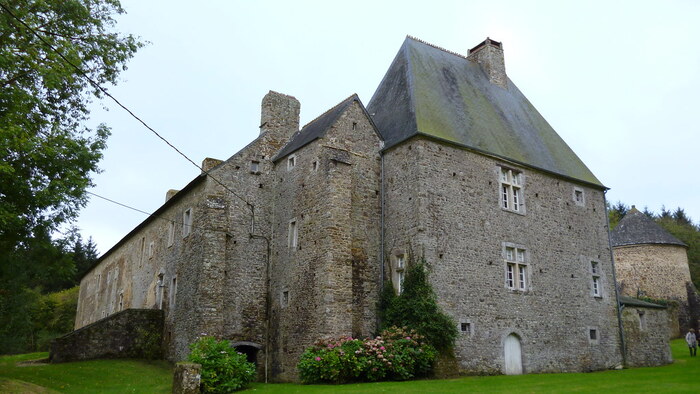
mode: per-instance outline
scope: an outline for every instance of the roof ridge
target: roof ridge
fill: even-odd
[[[447,49],[418,38],[407,34],[407,38],[411,39],[415,41],[419,42],[434,48],[448,53],[468,60],[468,57],[464,55]]]
[[[353,93],[353,94],[342,100],[339,103],[332,107],[327,110],[312,120],[306,123],[298,132],[299,134],[305,128],[311,124],[318,120],[330,112],[334,110],[340,106],[344,104],[352,98],[355,97],[358,101],[359,99],[359,95],[358,97],[357,93]]]

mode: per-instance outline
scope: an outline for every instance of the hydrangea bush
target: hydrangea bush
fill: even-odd
[[[434,347],[426,343],[423,337],[414,331],[403,328],[392,327],[385,330],[375,338],[359,339],[348,337],[330,340],[322,340],[310,347],[302,354],[298,367],[301,380],[305,383],[343,383],[355,381],[405,380],[420,376],[424,376],[431,372],[437,353]]]
[[[254,379],[256,372],[254,363],[248,362],[245,355],[236,351],[230,344],[228,340],[218,340],[213,337],[203,336],[190,345],[190,353],[188,357],[188,361],[201,364],[201,390],[206,393],[229,393],[243,388]]]

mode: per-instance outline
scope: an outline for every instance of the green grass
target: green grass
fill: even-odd
[[[172,369],[169,363],[162,361],[118,360],[98,360],[70,363],[17,366],[17,362],[44,358],[49,357],[47,353],[26,354],[0,357],[0,392],[45,393],[55,392],[68,393],[171,393]],[[28,383],[37,386],[22,386]],[[40,387],[50,390],[41,391]]]
[[[667,393],[700,392],[700,357],[690,359],[684,340],[674,340],[672,346],[675,362],[669,366],[588,373],[527,375],[517,376],[468,377],[457,379],[334,385],[269,384],[256,383],[245,392],[274,393],[319,393],[323,392],[352,393],[393,392],[414,393],[487,392],[551,393],[571,392],[584,393]],[[172,369],[167,362],[149,362],[134,360],[101,360],[50,365],[17,366],[15,362],[46,357],[46,352],[21,355],[0,357],[0,392],[45,393],[61,392],[68,393],[161,393],[171,392]]]

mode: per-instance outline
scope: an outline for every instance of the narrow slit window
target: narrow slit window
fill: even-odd
[[[191,232],[192,222],[192,209],[190,208],[183,212],[182,234],[183,238],[187,237]]]
[[[590,261],[591,283],[591,292],[594,297],[602,297],[601,276],[599,263],[594,261]]]
[[[296,219],[294,219],[289,222],[288,231],[288,247],[294,249],[297,247],[298,239],[298,230],[297,223]]]

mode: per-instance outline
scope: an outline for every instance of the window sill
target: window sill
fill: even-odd
[[[524,207],[522,211],[517,211],[510,209],[501,207],[502,212],[503,211],[512,213],[517,214],[523,216],[525,216],[526,212],[524,211]]]

